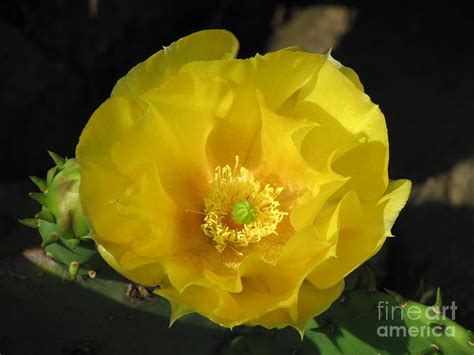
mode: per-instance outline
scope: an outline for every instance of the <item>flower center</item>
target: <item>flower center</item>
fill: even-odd
[[[283,191],[282,187],[275,188],[268,184],[263,186],[257,182],[249,170],[243,167],[238,168],[238,157],[236,157],[236,163],[233,169],[228,165],[216,168],[214,178],[210,182],[211,186],[208,196],[204,198],[205,210],[204,222],[201,226],[204,233],[216,243],[215,247],[221,253],[229,243],[234,246],[247,246],[251,243],[259,242],[263,238],[273,234],[277,234],[277,227],[287,213],[277,209],[280,205],[276,197]]]
[[[235,222],[239,224],[247,224],[252,222],[256,220],[257,215],[257,211],[255,207],[247,200],[241,200],[235,204],[232,210],[232,215]]]

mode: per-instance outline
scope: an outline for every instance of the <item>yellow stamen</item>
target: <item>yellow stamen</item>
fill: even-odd
[[[204,222],[201,226],[204,233],[216,243],[216,249],[221,253],[229,243],[235,246],[247,246],[251,243],[259,242],[263,238],[273,234],[277,234],[277,227],[287,213],[277,209],[280,205],[276,198],[282,191],[282,187],[274,188],[268,184],[262,187],[255,179],[248,169],[242,167],[238,169],[239,160],[236,156],[236,162],[233,169],[228,165],[216,168],[214,179],[210,182],[211,186],[209,195],[204,199],[205,209],[205,215]],[[237,225],[232,217],[233,208],[239,204],[243,205],[242,201],[248,201],[244,204],[256,209],[256,216],[247,222],[239,221]]]

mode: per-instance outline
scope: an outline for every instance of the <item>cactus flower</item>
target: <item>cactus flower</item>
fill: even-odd
[[[406,180],[390,181],[388,177],[388,138],[383,114],[364,92],[355,71],[347,75],[323,56],[295,50],[283,50],[246,59],[236,59],[238,41],[232,34],[223,30],[206,30],[182,38],[136,66],[115,85],[110,98],[94,112],[82,134],[76,152],[81,171],[80,199],[101,255],[110,265],[130,280],[146,286],[160,286],[155,292],[171,302],[171,322],[188,313],[197,312],[222,326],[259,325],[269,328],[291,326],[302,331],[308,320],[327,309],[343,290],[344,277],[380,250],[409,194],[410,182]]]

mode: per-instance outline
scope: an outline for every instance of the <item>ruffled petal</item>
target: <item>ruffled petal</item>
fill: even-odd
[[[330,306],[341,294],[344,289],[344,281],[341,281],[333,287],[323,290],[318,289],[309,282],[305,281],[300,288],[299,292],[297,305],[295,305],[297,312],[297,318],[294,322],[294,327],[301,333],[303,332],[306,325],[311,319],[327,310]]]
[[[123,174],[130,175],[143,164],[153,162],[156,166],[164,188],[168,193],[183,209],[202,210],[202,197],[206,194],[212,170],[208,166],[205,147],[208,135],[214,126],[217,115],[222,114],[231,99],[231,92],[225,81],[217,79],[207,81],[184,74],[174,77],[159,89],[152,90],[141,98],[148,104],[148,110],[141,120],[118,142],[113,147],[112,152],[115,162]]]
[[[316,188],[317,175],[306,162],[301,155],[293,139],[293,134],[304,127],[311,124],[303,119],[292,118],[279,115],[270,109],[265,102],[262,94],[258,93],[260,112],[262,123],[260,135],[261,160],[254,172],[256,177],[275,186],[284,186],[285,188],[280,198],[285,199],[287,195],[293,195],[293,199],[301,198],[308,193],[311,195]],[[278,143],[274,142],[276,137],[278,137]],[[282,158],[286,160],[282,165]]]
[[[349,178],[347,189],[355,189],[362,198],[368,200],[380,197],[387,188],[388,180],[388,175],[387,171],[388,163],[388,151],[387,146],[377,141],[373,141],[360,144],[347,151],[335,160],[332,166],[333,171],[341,175]]]
[[[316,289],[311,283],[304,281],[299,290],[297,302],[292,307],[276,309],[272,311],[268,312],[249,322],[249,325],[260,325],[269,329],[276,328],[283,328],[289,325],[295,328],[303,337],[306,324],[313,318],[327,310],[330,306],[340,295],[344,288],[344,281],[329,289],[323,290]]]
[[[114,249],[111,244],[106,245],[98,244],[98,250],[100,254],[109,265],[120,274],[138,284],[145,286],[155,286],[159,284],[164,275],[163,269],[159,263],[147,263],[131,269],[126,269],[117,261],[117,257],[121,255],[120,250]]]
[[[318,72],[316,83],[312,89],[302,102],[311,102],[319,106],[338,121],[342,126],[351,133],[356,135],[362,133],[367,137],[367,141],[378,141],[387,146],[387,132],[384,117],[377,105],[372,103],[369,96],[365,94],[356,88],[351,81],[342,74],[330,63],[326,61]]]
[[[335,257],[328,260],[323,264],[317,268],[308,276],[308,280],[316,287],[322,289],[330,288],[372,256],[379,250],[385,241],[386,237],[390,235],[390,230],[396,218],[408,199],[411,187],[411,183],[407,180],[399,180],[390,182],[389,187],[383,197],[376,201],[365,202],[361,202],[362,213],[360,222],[357,227],[353,227],[345,229],[341,229],[338,240],[336,253]]]
[[[183,305],[185,310],[191,309],[195,312],[202,314],[216,323],[228,327],[232,327],[236,319],[238,319],[241,313],[241,308],[239,303],[235,301],[231,294],[224,291],[194,285],[187,288],[181,293],[173,288],[163,288],[153,291],[157,294],[168,299],[169,301]],[[175,314],[171,317],[174,320],[181,315]],[[181,316],[188,313],[186,310]]]
[[[308,133],[301,141],[300,148],[303,156],[312,167],[323,173],[348,178],[349,182],[345,190],[356,189],[362,199],[371,199],[380,197],[388,186],[388,142],[384,117],[377,106],[372,103],[369,97],[358,89],[331,64],[327,62],[317,74],[317,79],[313,88],[297,107],[297,117],[307,117],[315,121],[318,125],[312,129]],[[338,101],[340,97],[345,97],[343,102]]]
[[[232,33],[224,30],[203,30],[182,38],[160,51],[156,53],[146,60],[133,68],[122,78],[118,81],[112,91],[111,96],[121,96],[138,97],[151,89],[160,87],[165,81],[178,72],[181,67],[187,63],[195,61],[205,61],[219,59],[230,59],[235,57],[238,51],[239,45],[238,41]]]
[[[100,240],[104,239],[118,243],[128,243],[138,236],[147,233],[147,226],[140,221],[128,217],[122,214],[116,207],[114,203],[123,193],[127,189],[129,182],[124,178],[117,174],[112,173],[101,166],[91,162],[83,161],[80,163],[81,169],[81,180],[80,191],[81,205],[86,216],[87,216],[96,240]]]
[[[262,56],[258,55],[250,60],[255,61],[256,69],[254,78],[256,87],[262,94],[269,108],[278,113],[287,100],[291,99],[300,89],[310,82],[314,75],[316,75],[326,61],[319,55],[305,52],[287,51],[277,51]]]
[[[335,180],[317,187],[318,191],[315,193],[315,197],[304,203],[301,203],[292,210],[290,216],[291,223],[294,229],[298,231],[301,229],[314,223],[315,219],[325,204],[332,196],[338,190],[345,184],[345,181]]]
[[[115,165],[110,158],[110,151],[113,144],[126,132],[133,126],[135,122],[143,113],[142,108],[134,102],[126,98],[117,97],[105,101],[93,114],[89,120],[80,137],[78,145],[76,149],[76,156],[79,163],[90,162],[97,164],[108,172],[117,172]]]

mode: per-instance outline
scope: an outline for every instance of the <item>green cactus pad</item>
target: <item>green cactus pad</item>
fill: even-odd
[[[243,354],[257,354],[261,355],[290,354],[391,354],[474,354],[474,338],[472,333],[449,319],[433,319],[443,317],[437,313],[439,305],[429,306],[406,300],[394,292],[387,293],[364,290],[348,291],[324,313],[308,324],[302,342],[296,331],[288,328],[276,331],[260,330],[237,336],[225,346],[222,353],[226,355]]]

